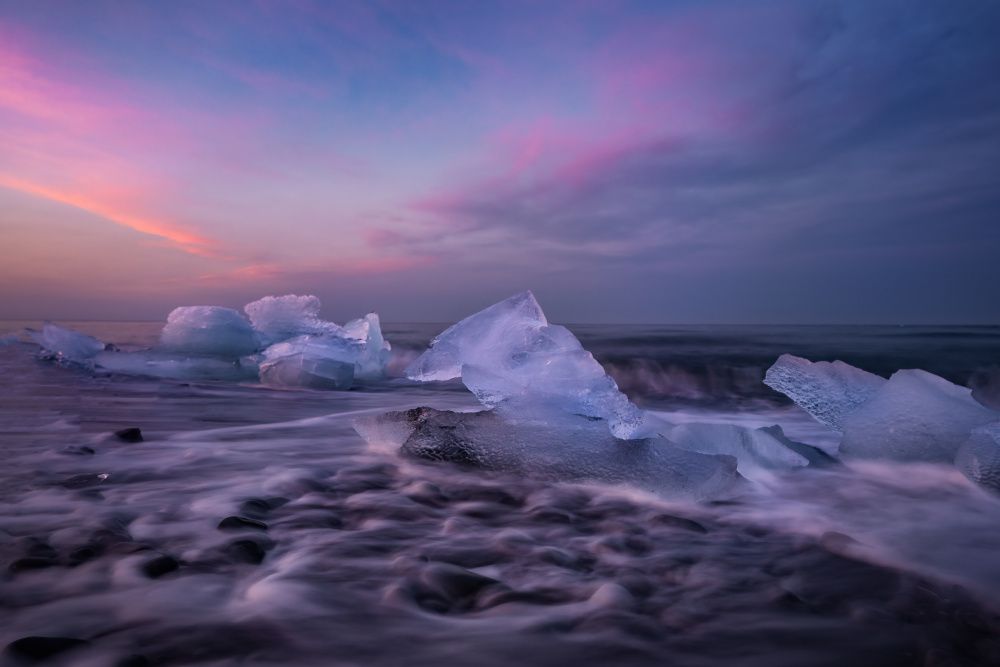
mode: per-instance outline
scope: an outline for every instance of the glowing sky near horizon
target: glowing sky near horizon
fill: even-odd
[[[554,322],[1000,322],[1000,5],[972,0],[551,2],[67,2],[0,2],[0,319],[163,319],[175,305],[239,305],[267,294],[318,294],[329,318],[340,320],[374,309],[390,320],[452,321],[523,289],[532,288]]]

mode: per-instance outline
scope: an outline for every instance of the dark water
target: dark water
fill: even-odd
[[[1000,665],[1000,502],[948,466],[871,464],[779,476],[720,504],[671,503],[630,489],[520,479],[413,461],[369,448],[350,426],[355,416],[426,405],[442,409],[472,409],[478,404],[458,382],[421,386],[399,378],[345,392],[282,391],[252,385],[194,384],[93,374],[38,361],[27,342],[0,348],[0,646],[9,665],[59,649],[43,665],[444,665]],[[819,445],[836,445],[836,437],[759,382],[768,366],[785,351],[816,360],[838,358],[883,375],[908,367],[924,368],[958,383],[991,391],[1000,359],[1000,327],[576,327],[571,327],[637,404],[663,412],[670,421],[721,421],[755,426],[779,423],[793,438]],[[62,323],[129,349],[149,345],[160,329],[156,323]],[[389,325],[384,329],[398,356],[392,367],[397,375],[445,325]],[[113,432],[139,426],[145,441],[125,443]],[[27,640],[32,636],[86,641]]]

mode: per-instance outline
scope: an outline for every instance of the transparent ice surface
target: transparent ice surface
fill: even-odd
[[[315,335],[302,335],[270,346],[263,353],[259,368],[260,378],[264,384],[280,387],[302,387],[314,389],[347,389],[354,381],[356,362],[364,351],[362,343],[354,339],[337,336]]]
[[[261,347],[258,338],[251,326],[237,311],[227,308],[212,306],[191,306],[175,308],[170,314],[161,335],[157,350],[183,355],[201,355],[212,356],[234,360],[254,353]]]
[[[321,303],[318,297],[310,295],[300,296],[294,295],[266,296],[261,299],[247,304],[244,309],[254,330],[258,332],[263,343],[266,346],[305,334],[319,334],[338,335],[343,333],[343,329],[334,323],[319,318]]]
[[[688,450],[706,454],[727,454],[737,458],[739,473],[752,479],[762,470],[788,469],[807,466],[809,462],[806,458],[788,447],[768,432],[758,429],[752,429],[732,424],[686,423],[674,427],[669,433],[668,438],[678,446]]]
[[[350,321],[344,325],[342,335],[347,338],[355,340],[361,343],[355,362],[355,377],[364,380],[376,380],[384,378],[386,373],[386,366],[391,357],[391,346],[382,335],[379,318],[376,313],[370,313],[363,317]]]
[[[851,366],[841,361],[827,362],[811,362],[785,353],[766,372],[764,383],[787,396],[819,421],[839,433],[843,433],[845,417],[866,401],[886,382],[884,378]]]
[[[99,340],[95,338],[50,322],[45,322],[41,331],[26,329],[30,337],[43,348],[44,354],[56,359],[79,363],[85,363],[92,359],[99,353],[105,349],[105,344]]]
[[[845,458],[884,459],[904,461],[952,462],[958,449],[974,429],[1000,418],[1000,412],[982,406],[971,397],[971,391],[924,370],[899,370],[864,403],[846,416],[840,453]]]
[[[485,406],[498,409],[510,420],[518,416],[568,413],[604,420],[615,437],[627,438],[641,434],[642,414],[618,389],[614,381],[568,330],[561,326],[549,325],[532,293],[526,290],[457,323],[432,340],[430,348],[406,369],[407,377],[416,380],[444,380],[460,376],[465,384]]]
[[[956,467],[971,480],[987,488],[1000,492],[1000,421],[996,421],[977,428],[972,431],[968,440],[960,447],[955,460]]]
[[[400,443],[404,453],[423,459],[446,461],[490,471],[514,472],[544,479],[590,481],[608,484],[626,484],[670,498],[702,499],[719,497],[737,484],[736,460],[733,456],[701,454],[681,448],[662,437],[625,440],[611,436],[604,425],[579,415],[564,414],[541,421],[511,422],[495,411],[464,413],[416,408],[411,410],[357,418],[354,423],[358,433],[375,446]]]

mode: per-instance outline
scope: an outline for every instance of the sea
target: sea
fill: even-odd
[[[682,503],[624,486],[554,482],[417,460],[366,443],[351,427],[356,417],[422,406],[468,412],[479,404],[460,382],[415,383],[402,372],[448,324],[389,324],[382,329],[394,352],[387,380],[337,392],[277,389],[254,384],[176,381],[106,374],[40,359],[26,336],[0,350],[0,663],[136,667],[144,665],[384,665],[441,667],[527,665],[830,666],[1000,666],[1000,497],[973,484],[952,466],[869,462],[777,474],[722,500]],[[1000,400],[1000,327],[568,325],[635,404],[672,422],[729,423],[755,427],[779,424],[790,438],[835,452],[839,437],[762,382],[766,369],[784,352],[814,360],[840,360],[886,377],[901,368],[920,368],[972,389],[987,402]],[[150,347],[163,322],[58,322],[128,351]],[[0,322],[2,334],[41,322]]]

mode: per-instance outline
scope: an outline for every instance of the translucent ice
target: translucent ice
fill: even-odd
[[[840,453],[845,458],[886,459],[908,461],[952,462],[958,449],[974,429],[1000,418],[1000,412],[984,407],[974,400],[969,389],[957,386],[940,377],[921,370],[899,370],[864,403],[845,417]]]
[[[971,480],[987,488],[1000,492],[1000,421],[995,421],[973,430],[968,440],[960,447],[955,460],[956,467]]]
[[[262,343],[266,346],[305,334],[318,334],[341,335],[344,329],[332,322],[321,320],[318,316],[321,305],[320,300],[315,296],[284,295],[286,296],[268,296],[248,304],[244,308],[253,329],[259,333]]]
[[[191,306],[177,308],[170,313],[166,325],[162,331],[157,349],[166,352],[185,355],[200,355],[211,356],[233,360],[255,353],[261,345],[250,324],[236,311],[228,308],[210,306]]]
[[[786,395],[815,418],[835,431],[843,434],[845,417],[868,399],[887,382],[884,378],[851,366],[841,361],[827,362],[811,362],[805,359],[786,354],[780,357],[766,372],[764,383],[774,389]]]
[[[486,470],[512,472],[546,479],[588,481],[612,484],[628,484],[672,498],[714,498],[726,492],[737,482],[736,460],[733,456],[703,454],[682,449],[661,437],[625,440],[612,436],[604,425],[579,415],[563,414],[551,420],[512,422],[496,411],[462,413],[416,408],[411,410],[357,418],[354,428],[374,445],[400,444],[404,453],[419,458],[450,462]]]
[[[385,370],[391,356],[391,346],[382,336],[379,318],[376,313],[370,313],[364,317],[349,322],[344,325],[342,335],[360,343],[355,360],[355,377],[364,380],[377,380],[385,377]]]
[[[88,362],[105,349],[105,344],[95,338],[49,322],[45,322],[42,331],[26,329],[27,333],[42,347],[45,355],[60,360],[81,363]]]
[[[809,462],[805,457],[789,448],[770,433],[760,429],[751,429],[733,424],[715,423],[684,423],[673,428],[668,435],[670,440],[685,449],[705,454],[728,454],[737,458],[739,472],[752,479],[762,470],[786,469],[806,466]]]
[[[356,340],[337,336],[303,335],[272,345],[264,351],[259,371],[261,381],[265,384],[278,387],[302,387],[314,389],[347,389],[354,381],[356,361],[362,352],[362,344]]]
[[[443,380],[461,376],[463,382],[485,406],[495,408],[511,417],[561,412],[605,420],[612,433],[621,439],[646,434],[641,430],[642,414],[618,389],[614,381],[568,330],[561,326],[549,325],[532,293],[526,290],[457,323],[432,340],[430,348],[406,369],[407,376],[415,380]]]

